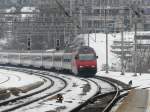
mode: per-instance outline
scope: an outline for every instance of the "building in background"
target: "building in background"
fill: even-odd
[[[32,49],[48,49],[55,48],[60,47],[58,48],[63,48],[71,43],[78,34],[93,33],[100,32],[105,33],[120,32],[121,30],[126,31],[131,31],[135,30],[134,28],[134,24],[137,24],[137,30],[149,30],[150,26],[150,1],[148,0],[91,0],[0,0],[0,4],[2,9],[7,9],[12,7],[16,8],[15,14],[11,16],[12,20],[8,20],[5,15],[0,14],[6,19],[2,19],[3,23],[12,22],[12,24],[9,24],[9,28],[12,28],[12,35],[16,40],[16,46],[18,41],[21,49],[26,49],[24,42],[21,40],[27,40],[27,38],[31,38],[32,42]],[[21,11],[25,7],[32,7],[36,9],[28,17],[22,18]],[[15,38],[25,38],[23,39],[17,39]],[[5,34],[6,38],[8,36]]]

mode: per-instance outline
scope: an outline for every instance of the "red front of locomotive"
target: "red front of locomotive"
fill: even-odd
[[[76,64],[78,73],[80,75],[85,75],[83,76],[88,75],[95,75],[97,71],[97,57],[95,52],[91,47],[85,46],[79,49],[77,55],[76,53],[75,60]]]

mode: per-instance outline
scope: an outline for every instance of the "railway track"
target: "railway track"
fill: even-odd
[[[90,83],[95,83],[95,86],[96,84],[98,88],[97,91],[92,97],[91,95],[91,98],[84,101],[77,106],[73,109],[71,109],[71,112],[87,112],[91,111],[96,112],[108,112],[116,102],[120,98],[128,94],[127,93],[126,91],[125,94],[121,94],[122,91],[123,93],[126,89],[127,90],[131,88],[127,85],[119,81],[112,79],[108,79],[110,78],[95,76],[97,77],[83,79],[82,77],[81,80],[83,80],[88,83],[87,84],[84,90],[85,92],[85,93],[89,91]],[[44,95],[41,97],[34,98],[34,100],[28,101],[28,99],[31,99],[29,95],[29,98],[23,98],[23,101],[24,103],[10,107],[9,105],[9,108],[2,109],[2,112],[5,112],[14,110],[25,106],[43,99],[54,94],[59,92],[59,90],[49,94]],[[17,71],[24,72],[30,74],[38,75],[41,77],[51,77],[50,73],[49,71],[35,70],[29,69],[23,68],[25,69],[15,68],[7,68],[3,67],[6,69],[9,69]],[[18,103],[22,102],[22,99],[14,101],[14,102]],[[52,75],[52,77],[56,77],[54,78],[61,77],[54,75]],[[104,86],[105,84],[106,86],[106,87]],[[58,73],[57,75],[59,75]],[[57,82],[59,82],[58,80]],[[45,94],[44,92],[43,94]],[[0,110],[1,112],[1,108]],[[25,99],[27,100],[24,100]]]
[[[126,91],[124,94],[122,94],[120,93],[124,91],[129,89],[131,88],[127,85],[119,81],[111,79],[105,77],[101,77],[97,76],[94,78],[97,80],[101,80],[106,82],[110,84],[114,89],[110,88],[111,90],[112,91],[102,92],[100,93],[91,98],[84,103],[82,104],[78,107],[71,111],[72,112],[108,112],[118,100],[128,94],[127,93]],[[93,77],[92,79],[94,80]]]
[[[80,95],[83,97],[81,101],[79,100],[79,105],[80,103],[81,102],[86,102],[84,101],[88,98],[85,97],[85,99],[83,96],[89,93],[89,92],[91,88],[89,87],[92,87],[93,84],[94,86],[97,85],[97,90],[96,91],[98,92],[95,92],[95,89],[92,93],[92,94],[96,94],[95,95],[99,93],[100,89],[99,85],[95,82],[91,80],[86,78],[87,79],[83,79],[82,77],[81,81],[82,79],[84,83],[86,83],[88,83],[84,85],[84,84],[82,85],[84,86],[83,89],[83,93]],[[37,70],[28,69],[24,68],[26,69],[14,68],[6,68],[4,69],[9,69],[18,71],[27,73],[36,75],[40,74],[45,75],[51,75],[49,73],[51,72],[47,71]],[[24,107],[23,110],[26,109],[25,105],[26,105],[30,104],[28,103],[24,105],[19,106],[21,107],[15,106],[15,108],[11,109],[12,108],[5,110],[1,111],[3,112],[10,111],[15,109],[20,110],[18,108],[25,106]],[[74,99],[70,102],[75,101],[74,103],[76,104],[76,100]],[[69,77],[67,76],[72,77],[74,76],[70,75],[66,76]],[[64,90],[67,91],[71,91],[69,90]],[[75,85],[73,84],[75,87],[76,85],[75,83]],[[40,101],[44,102],[42,100]],[[69,103],[68,100],[67,102]],[[41,98],[43,99],[45,98]],[[77,104],[76,106],[78,106]],[[78,98],[77,99],[78,101]]]
[[[83,88],[83,93],[81,94],[81,96],[84,96],[84,95],[88,94],[89,91],[90,91],[92,85],[96,85],[97,86],[97,89],[95,89],[95,91],[93,91],[93,93],[91,93],[95,95],[99,93],[100,90],[99,85],[97,83],[89,79],[83,79],[82,77],[81,80],[82,80],[88,84],[85,84],[84,88]],[[72,77],[73,78],[73,76],[72,75],[66,75],[62,77],[67,78],[69,79],[69,77]],[[47,71],[40,71],[42,74],[47,74],[48,73]],[[73,102],[75,99],[73,99],[72,101],[64,101],[64,102],[68,102],[69,105],[69,102]],[[81,102],[84,102],[86,99],[83,98],[84,100],[81,101]],[[72,88],[73,86],[78,86],[75,84],[75,85],[73,84],[73,86],[71,87]],[[64,90],[69,92],[70,90]],[[66,109],[66,112],[68,111],[71,111]],[[75,101],[75,105],[74,106],[76,106],[76,101]],[[52,105],[52,104],[49,104],[49,105]],[[34,108],[34,107],[31,107],[31,108]],[[31,73],[31,71],[29,71]],[[64,93],[64,91],[62,93]],[[68,77],[68,76],[70,76]],[[80,101],[79,102],[80,103]],[[40,103],[41,104],[41,102]],[[63,111],[65,111],[63,110]],[[79,78],[80,79],[80,78]],[[96,92],[95,92],[96,91]],[[66,98],[67,99],[67,98]],[[71,100],[71,99],[70,100]],[[44,103],[43,103],[44,104]],[[54,104],[55,105],[55,104]],[[57,105],[57,104],[56,104]],[[61,107],[60,107],[61,108]],[[72,107],[71,107],[72,108]],[[25,110],[25,109],[24,109]],[[72,109],[71,109],[72,110]],[[32,111],[32,110],[31,111]]]
[[[64,89],[67,85],[67,82],[63,79],[59,77],[51,75],[48,72],[47,74],[45,73],[42,74],[41,71],[39,74],[36,70],[36,72],[30,70],[24,69],[21,70],[19,67],[19,69],[15,68],[5,68],[7,67],[3,68],[4,69],[8,69],[22,72],[29,73],[29,72],[33,74],[39,75],[39,76],[44,78],[44,80],[46,80],[45,86],[44,86],[39,89],[38,87],[38,89],[28,93],[11,99],[5,100],[0,102],[0,111],[3,112],[13,111],[14,110],[30,104],[38,101],[45,98],[55,94],[60,91]],[[59,88],[55,88],[58,83],[59,81],[60,83],[58,84],[60,84]],[[57,83],[53,81],[53,80],[57,81]]]

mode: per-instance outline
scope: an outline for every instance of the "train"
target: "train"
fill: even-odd
[[[53,70],[54,69],[60,71],[68,71],[74,74],[75,75],[80,75],[89,76],[89,75],[93,76],[96,74],[97,70],[97,60],[98,56],[96,56],[94,49],[88,46],[80,46],[82,47],[72,48],[68,48],[62,51],[55,51],[57,50],[51,51],[45,51],[39,52],[31,51],[13,52],[7,51],[0,52],[0,64],[2,65],[6,65],[10,64],[12,65],[29,67],[31,66],[33,67],[49,69]]]

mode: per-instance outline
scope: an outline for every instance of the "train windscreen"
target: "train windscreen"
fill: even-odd
[[[79,60],[95,60],[95,55],[93,54],[79,54]]]

